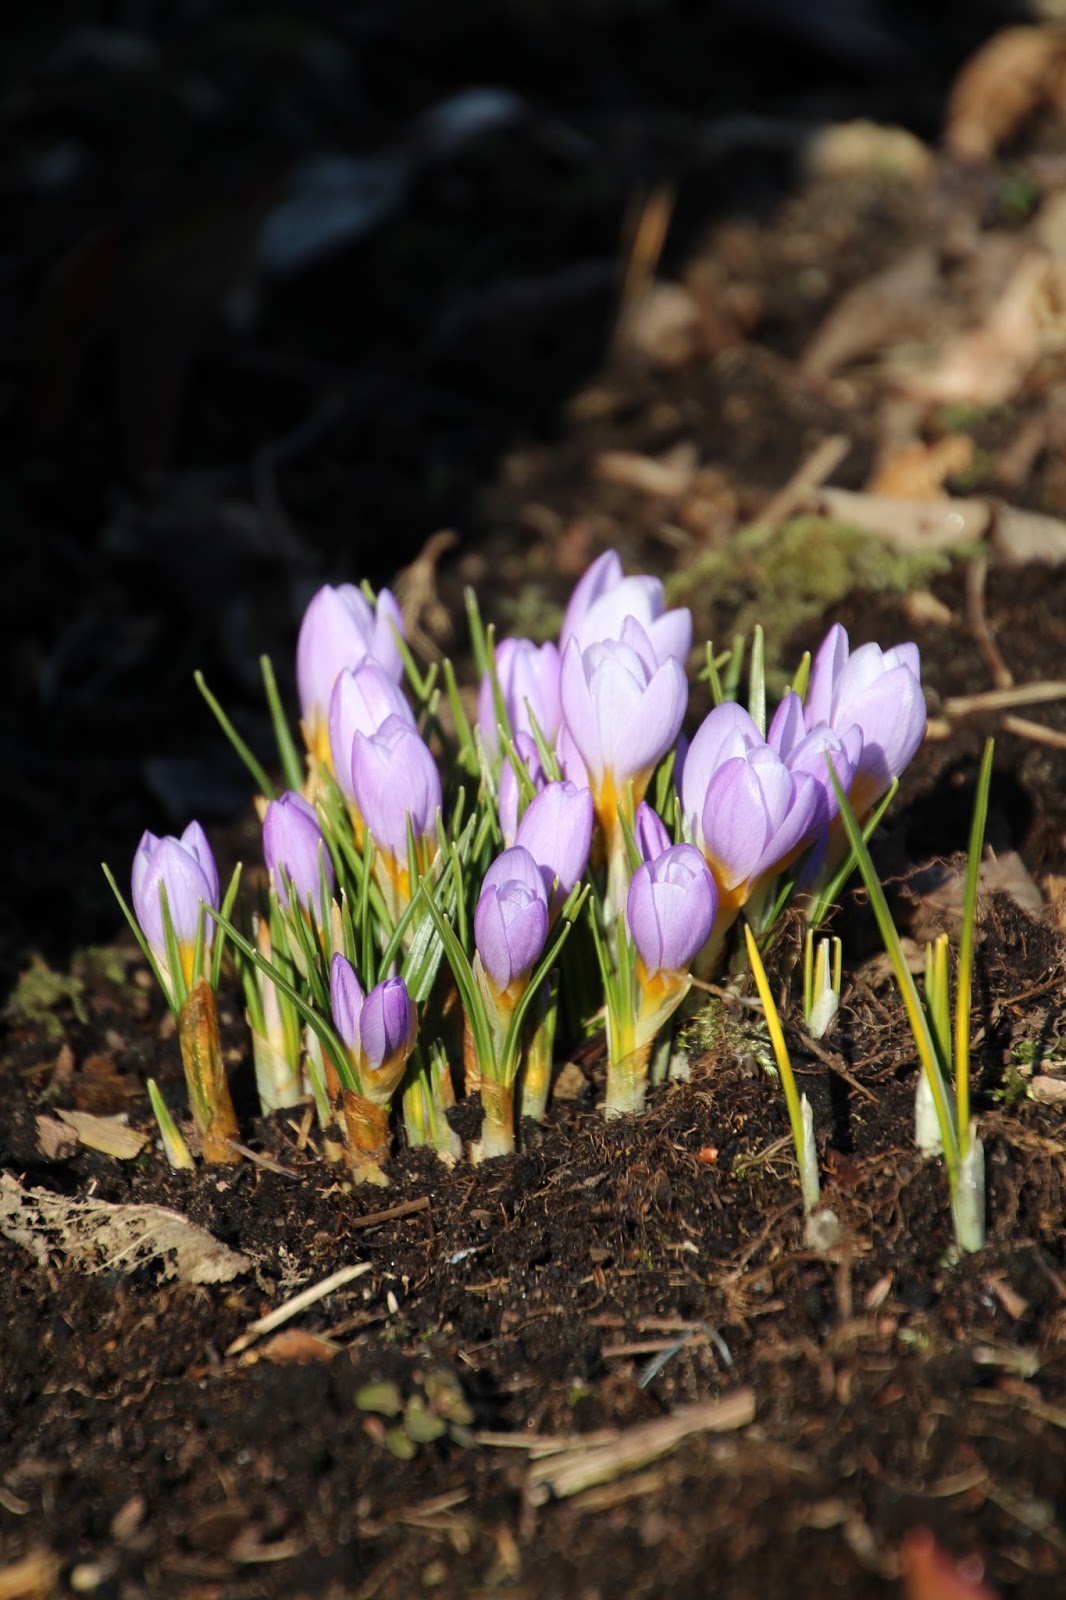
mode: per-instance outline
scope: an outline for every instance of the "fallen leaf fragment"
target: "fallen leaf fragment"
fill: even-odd
[[[831,487],[819,489],[811,501],[824,515],[876,535],[897,551],[910,552],[947,550],[962,543],[975,542],[983,538],[991,522],[992,512],[987,502],[976,498],[946,497],[937,501],[867,494]]]
[[[0,1569],[0,1600],[49,1600],[50,1596],[58,1593],[58,1582],[62,1564],[58,1557],[48,1550],[36,1549],[12,1564]]]
[[[245,1355],[245,1361],[268,1360],[277,1364],[306,1364],[313,1361],[329,1363],[341,1348],[337,1343],[304,1330],[292,1328],[283,1330],[269,1339],[256,1350]]]
[[[226,1246],[176,1212],[154,1205],[119,1205],[88,1199],[69,1199],[42,1188],[26,1189],[14,1178],[6,1174],[0,1176],[0,1234],[31,1253],[43,1267],[56,1256],[75,1262],[91,1273],[118,1270],[132,1272],[145,1265],[157,1262],[165,1275],[192,1284],[224,1283],[252,1268],[252,1258]]]
[[[598,479],[641,493],[669,500],[678,499],[688,491],[694,479],[698,462],[697,451],[693,444],[685,442],[658,458],[629,451],[614,450],[601,452],[595,459],[594,470]]]
[[[36,1119],[37,1143],[39,1150],[46,1160],[54,1162],[69,1160],[75,1154],[78,1144],[78,1139],[75,1131],[53,1117],[39,1114]]]
[[[1051,331],[1062,322],[1061,304],[1063,296],[1061,271],[1044,252],[1033,251],[1023,257],[983,324],[966,330],[947,342],[931,368],[898,375],[898,383],[908,394],[931,404],[966,404],[989,408],[1012,401],[1047,344]]]
[[[616,337],[617,348],[658,368],[675,368],[683,365],[703,350],[705,342],[703,322],[699,305],[690,290],[680,283],[660,280],[655,282],[626,306],[620,320]]]
[[[129,1127],[127,1115],[123,1114],[105,1117],[83,1112],[58,1109],[56,1113],[59,1120],[72,1130],[81,1144],[121,1160],[132,1159],[139,1155],[149,1141],[147,1136]]]
[[[901,338],[923,330],[933,315],[938,281],[938,270],[935,251],[928,244],[910,251],[842,296],[820,325],[802,357],[801,370],[809,376],[827,378],[851,362],[878,353]]]
[[[915,440],[903,446],[881,465],[866,486],[866,493],[889,497],[937,500],[945,497],[944,485],[947,479],[964,471],[972,464],[976,446],[968,434],[953,433],[931,443]]]
[[[1066,521],[1043,514],[997,503],[995,521],[991,542],[993,551],[1001,561],[1014,565],[1023,565],[1033,562],[1043,562],[1053,566],[1066,562]]]
[[[811,177],[838,180],[868,174],[875,174],[916,184],[924,183],[931,175],[934,163],[932,152],[916,135],[903,127],[875,123],[867,119],[856,119],[819,129],[807,142],[803,156],[804,171]]]
[[[997,32],[962,66],[948,98],[944,145],[950,154],[961,161],[986,162],[1044,105],[1061,100],[1066,69],[1066,39],[1056,30],[1035,26],[1021,26]]]

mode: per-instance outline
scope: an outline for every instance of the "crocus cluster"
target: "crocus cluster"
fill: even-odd
[[[144,834],[133,865],[133,906],[141,937],[176,1008],[207,970],[218,983],[221,924],[243,979],[263,1110],[312,1094],[327,1148],[340,1150],[358,1179],[381,1182],[390,1148],[390,1116],[401,1100],[410,1139],[456,1148],[446,1115],[457,1094],[481,1096],[483,1156],[513,1150],[521,1117],[545,1114],[559,1028],[570,1038],[606,1009],[608,1115],[639,1110],[690,985],[721,966],[737,917],[763,928],[791,886],[810,897],[842,854],[838,786],[861,819],[915,754],[925,728],[916,646],[850,648],[843,628],[832,628],[814,658],[804,692],[787,692],[765,728],[762,687],[745,707],[722,699],[684,744],[692,622],[688,610],[667,608],[658,578],[624,575],[618,554],[606,551],[573,590],[557,640],[486,637],[474,612],[483,669],[473,729],[450,667],[421,675],[404,642],[402,615],[390,592],[326,586],[313,597],[299,628],[297,671],[306,773],[287,733],[281,747],[289,788],[262,797],[264,873],[257,903],[242,916],[220,901],[218,875],[203,830],[193,822],[179,840]]]

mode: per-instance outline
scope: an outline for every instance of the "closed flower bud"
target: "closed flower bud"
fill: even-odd
[[[566,729],[586,768],[598,819],[609,836],[617,829],[617,804],[631,781],[635,800],[639,804],[654,766],[668,752],[678,734],[687,702],[687,682],[681,661],[670,655],[659,665],[646,632],[631,615],[623,623],[621,639],[595,643],[582,651],[575,636],[570,639],[564,655],[561,679],[561,696]]]
[[[173,836],[159,837],[148,831],[143,834],[135,855],[132,872],[132,892],[133,908],[145,938],[161,965],[166,969],[166,946],[159,886],[165,887],[170,918],[184,963],[187,955],[190,962],[202,913],[201,903],[217,909],[219,905],[219,883],[217,869],[209,844],[199,823],[191,822],[179,839]],[[215,923],[206,917],[204,930],[205,948],[211,948]]]
[[[393,629],[403,636],[402,616],[393,595],[386,589],[381,590],[373,607],[357,586],[322,587],[310,601],[299,630],[296,661],[297,681],[305,737],[309,750],[322,761],[329,758],[328,720],[331,697],[336,679],[345,668],[357,668],[368,660],[378,662],[394,682],[402,680],[403,666]]]
[[[700,846],[714,876],[723,909],[743,905],[757,880],[793,860],[818,824],[820,789],[813,778],[802,772],[794,776],[770,748],[763,745],[724,762],[709,782],[697,832]]]
[[[393,977],[380,982],[368,994],[363,1005],[359,1025],[360,1042],[364,1066],[374,1073],[385,1071],[395,1074],[404,1066],[414,1047],[418,1029],[417,1011],[402,977]]]
[[[509,847],[514,843],[518,826],[521,801],[521,787],[512,762],[509,757],[502,763],[498,786],[497,804],[500,827],[505,847]],[[544,788],[547,778],[535,740],[527,733],[518,733],[514,740],[515,753],[526,770],[537,793]]]
[[[323,871],[330,892],[334,883],[333,863],[325,845],[317,816],[312,806],[301,796],[290,790],[267,806],[263,824],[263,846],[265,859],[275,891],[282,906],[290,910],[289,885],[293,888],[298,907],[305,908],[309,900],[317,909]]]
[[[643,862],[652,861],[671,848],[673,842],[667,829],[655,810],[645,802],[641,802],[636,813],[634,837]]]
[[[475,944],[482,965],[498,997],[510,993],[514,998],[514,987],[523,985],[544,948],[549,924],[548,904],[540,868],[526,849],[516,846],[500,854],[486,872],[474,919]]]
[[[622,639],[625,620],[631,616],[639,623],[649,639],[657,664],[672,656],[683,663],[691,647],[692,621],[688,608],[665,611],[662,582],[651,576],[624,577],[618,552],[610,549],[593,562],[574,589],[565,613],[560,636],[560,650],[564,653],[571,638],[576,638],[581,651],[597,641]]]
[[[330,999],[333,1022],[339,1035],[349,1052],[354,1053],[358,1051],[360,1043],[360,1021],[365,1002],[364,992],[353,967],[343,954],[338,951],[333,954],[330,969]]]
[[[352,759],[356,733],[370,737],[377,732],[390,715],[396,715],[414,727],[414,715],[400,687],[378,663],[368,662],[361,667],[342,671],[335,682],[329,705],[329,743],[332,767],[339,787],[349,802],[355,801],[352,783]]]
[[[441,804],[441,782],[433,756],[411,723],[401,716],[393,714],[370,737],[356,732],[352,758],[352,787],[357,806],[378,847],[390,853],[395,859],[406,860],[408,815],[416,841],[436,835],[436,817]]]
[[[542,871],[546,891],[553,911],[561,905],[581,878],[587,865],[594,821],[594,811],[591,793],[587,788],[579,789],[569,781],[550,782],[531,802],[518,825],[515,843],[528,851]]]
[[[496,676],[513,735],[531,732],[533,718],[549,745],[554,741],[561,717],[559,694],[560,659],[557,647],[550,642],[540,646],[525,638],[504,638],[495,647]],[[478,721],[485,747],[494,756],[498,750],[497,716],[491,676],[486,672],[481,681],[478,704]]]
[[[717,892],[709,869],[698,851],[688,844],[674,845],[637,869],[630,886],[626,909],[627,922],[646,974],[685,972],[710,935],[717,911]]]

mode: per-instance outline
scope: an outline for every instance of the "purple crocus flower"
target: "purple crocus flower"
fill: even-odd
[[[757,878],[786,863],[813,837],[825,815],[825,787],[806,770],[792,771],[763,738],[749,713],[733,702],[723,702],[710,713],[694,737],[685,758],[680,784],[684,818],[694,841],[709,864],[718,889],[720,914],[732,913],[745,902]]]
[[[391,977],[377,984],[367,996],[362,1008],[359,1025],[360,1043],[364,1065],[374,1073],[406,1063],[414,1047],[418,1029],[417,1010],[409,995],[405,981],[400,977]]]
[[[712,876],[699,851],[689,844],[675,844],[637,869],[630,884],[625,916],[647,978],[662,972],[672,975],[685,972],[710,935],[717,914],[718,896]]]
[[[673,842],[665,825],[655,810],[646,802],[642,801],[636,812],[634,833],[635,841],[643,862],[652,861],[671,848]]]
[[[809,730],[827,722],[843,737],[854,724],[860,728],[863,744],[852,786],[851,805],[860,819],[909,763],[924,737],[927,715],[920,683],[920,659],[917,645],[908,642],[886,651],[871,643],[850,651],[847,632],[837,624],[828,632],[813,661],[803,715]]]
[[[329,890],[333,890],[334,874],[332,860],[323,840],[322,832],[314,809],[302,796],[291,790],[267,806],[263,824],[264,858],[280,903],[286,909],[291,909],[288,885],[292,886],[299,907],[304,908],[309,901],[317,908],[323,870]]]
[[[551,910],[555,911],[562,905],[585,871],[588,860],[594,822],[594,810],[591,793],[588,788],[579,789],[570,781],[556,781],[550,783],[530,802],[517,828],[515,843],[528,851],[541,870]]]
[[[698,819],[697,842],[715,878],[721,912],[730,912],[744,904],[756,882],[772,870],[779,870],[791,862],[816,830],[824,790],[806,771],[793,774],[768,745],[763,744],[724,761],[711,778]]]
[[[766,743],[748,712],[735,702],[725,701],[715,707],[703,721],[685,753],[678,780],[684,818],[696,843],[701,846],[701,819],[708,786],[716,771],[730,758],[743,756]]]
[[[564,722],[558,733],[554,752],[563,777],[571,781],[579,788],[591,788],[588,770]]]
[[[346,669],[337,677],[330,700],[328,725],[331,762],[339,787],[349,802],[354,802],[351,772],[354,741],[357,733],[372,737],[392,714],[415,726],[414,715],[400,687],[377,662],[368,661],[356,670]]]
[[[330,999],[333,1022],[341,1039],[350,1053],[357,1053],[360,1046],[360,1022],[365,1003],[364,992],[354,968],[342,953],[334,952],[330,968]]]
[[[393,629],[403,636],[403,624],[399,606],[388,589],[381,590],[373,607],[357,586],[322,587],[310,601],[301,624],[297,645],[297,683],[305,735],[311,753],[325,762],[329,756],[328,715],[334,684],[344,668],[356,668],[369,659],[378,662],[397,684],[403,676],[403,666]]]
[[[486,871],[474,919],[474,935],[478,957],[497,999],[517,1000],[533,967],[544,949],[549,923],[549,911],[541,870],[530,853],[520,845],[502,852]]]
[[[200,824],[194,821],[188,825],[180,839],[173,836],[158,837],[146,829],[139,843],[132,866],[132,901],[137,920],[153,953],[165,969],[166,948],[159,886],[165,885],[169,912],[175,936],[185,964],[186,958],[191,962],[201,916],[201,903],[219,908],[219,882],[217,869],[208,841]],[[214,921],[205,917],[204,937],[206,949],[211,947],[214,931]]]
[[[683,663],[691,647],[692,619],[687,608],[665,611],[662,582],[651,576],[624,577],[620,559],[616,551],[610,549],[592,563],[574,589],[565,613],[560,636],[560,651],[564,653],[571,638],[576,638],[581,651],[597,641],[622,639],[625,619],[634,617],[648,635],[657,663],[673,656]]]
[[[398,861],[407,861],[407,819],[409,815],[416,843],[436,834],[436,820],[442,797],[440,777],[432,754],[408,719],[394,713],[369,737],[357,731],[353,745],[351,777],[355,803],[377,846]]]
[[[495,647],[496,676],[507,712],[512,734],[532,732],[532,716],[549,745],[554,741],[561,717],[559,694],[560,659],[557,647],[551,642],[538,646],[526,638],[504,638]],[[478,705],[478,721],[486,751],[495,756],[499,749],[496,709],[491,678],[486,672],[480,685]]]
[[[501,832],[506,848],[514,843],[519,821],[519,811],[521,803],[521,787],[512,762],[508,757],[502,764],[498,783],[497,806]],[[529,733],[518,733],[513,741],[515,752],[530,777],[536,792],[541,792],[548,780],[535,741]]]
[[[818,812],[812,824],[812,837],[824,831],[836,816],[839,808],[836,792],[829,775],[828,755],[838,782],[846,795],[850,791],[863,751],[863,731],[854,723],[842,736],[828,724],[820,724],[807,732],[801,700],[791,691],[781,702],[768,730],[767,741],[793,774],[806,772],[819,787]]]
[[[566,729],[586,768],[598,819],[610,839],[617,829],[617,804],[630,780],[633,784],[635,802],[639,804],[653,769],[673,744],[683,719],[687,700],[687,681],[682,663],[672,654],[659,664],[647,633],[631,614],[623,622],[621,639],[598,642],[581,651],[577,637],[571,637],[564,654],[561,678],[561,697]]]

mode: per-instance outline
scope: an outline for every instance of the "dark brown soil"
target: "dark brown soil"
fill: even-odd
[[[144,396],[108,355],[111,322],[53,368],[27,339],[4,383],[21,440],[7,466],[15,542],[0,617],[10,643],[0,972],[11,995],[0,1052],[2,1175],[58,1198],[167,1206],[249,1260],[229,1282],[187,1284],[157,1263],[74,1258],[56,1235],[45,1259],[0,1229],[0,1596],[402,1599],[418,1593],[538,1598],[899,1596],[906,1533],[926,1526],[953,1555],[978,1554],[999,1595],[1058,1600],[1066,1583],[1066,1144],[1062,1103],[1032,1096],[1066,1074],[1066,700],[1021,709],[1052,741],[947,703],[990,686],[989,636],[1018,684],[1063,678],[1066,566],[991,562],[980,594],[966,554],[885,582],[880,564],[768,631],[785,663],[842,619],[855,642],[919,640],[932,727],[880,834],[876,854],[903,930],[917,941],[956,927],[959,871],[983,737],[997,736],[988,841],[1003,870],[982,901],[973,1022],[976,1105],[987,1158],[988,1247],[954,1261],[944,1172],[913,1147],[914,1050],[861,895],[840,909],[847,978],[836,1031],[812,1050],[796,1004],[792,935],[775,949],[797,1071],[814,1107],[825,1198],[842,1225],[827,1251],[807,1247],[784,1103],[749,1006],[734,996],[713,1008],[688,1081],[657,1090],[643,1119],[603,1121],[603,1038],[573,1047],[569,1087],[515,1157],[477,1167],[398,1147],[385,1191],[353,1191],[324,1160],[309,1114],[254,1117],[249,1056],[233,991],[222,1005],[246,1159],[221,1172],[172,1173],[154,1142],[129,1162],[53,1140],[60,1110],[120,1114],[155,1139],[144,1079],[177,1098],[182,1073],[172,1028],[96,870],[105,856],[123,880],[139,834],[202,816],[225,857],[256,859],[256,827],[244,773],[230,764],[190,681],[201,665],[257,749],[270,750],[255,660],[268,649],[288,687],[295,619],[323,578],[392,577],[441,525],[460,531],[435,580],[454,620],[467,582],[503,628],[545,631],[587,559],[613,543],[629,566],[670,577],[716,641],[767,587],[766,552],[698,577],[830,432],[853,445],[837,481],[859,487],[883,441],[885,374],[861,368],[839,387],[807,378],[796,358],[839,295],[938,224],[927,194],[876,178],[799,182],[789,163],[748,150],[740,177],[693,153],[692,75],[668,115],[659,77],[687,40],[648,58],[642,101],[637,23],[605,53],[593,19],[576,32],[569,68],[597,88],[581,132],[597,129],[596,157],[560,140],[555,119],[580,99],[545,76],[557,38],[546,22],[529,57],[518,7],[495,54],[478,10],[439,79],[420,50],[390,78],[386,23],[366,44],[402,102],[375,126],[381,139],[445,88],[473,80],[462,51],[534,99],[534,124],[424,173],[407,209],[383,231],[269,297],[254,339],[219,321],[202,330],[196,360],[136,446],[120,420]],[[672,365],[609,356],[621,212],[664,176],[680,185],[669,270],[717,260],[759,305],[750,333]],[[1053,420],[1065,369],[1059,347],[1008,404],[968,418],[986,476],[1033,418],[1049,431],[1010,499],[1066,516]],[[645,1450],[571,1495],[545,1481],[550,1445],[641,1444],[641,1426],[749,1395],[752,1419]],[[1057,153],[1054,127],[977,181],[942,173],[941,202],[978,231],[1000,226],[1008,181],[1037,187]],[[98,188],[69,216],[18,196],[27,241],[6,263],[28,309],[34,284],[103,212]],[[886,67],[857,76],[805,44],[812,115],[901,115]],[[686,511],[610,480],[606,452],[656,457],[688,441],[709,474]],[[723,34],[742,75],[729,92],[786,119],[807,103],[740,26]],[[36,78],[15,129],[28,147],[71,117],[85,138],[104,138],[88,99],[57,106]],[[369,1268],[286,1324],[232,1350],[251,1323],[295,1294],[358,1262]],[[339,413],[263,487],[261,448],[290,436],[339,394]],[[63,416],[34,419],[28,396],[43,381],[74,386]],[[109,147],[102,164],[131,206],[138,163]],[[420,625],[464,665],[466,640],[426,606]],[[921,132],[932,135],[946,79],[920,76]],[[584,300],[556,277],[591,262],[607,268]],[[246,159],[270,140],[241,99]],[[161,178],[148,208],[180,210]],[[810,251],[825,281],[797,290]]]

